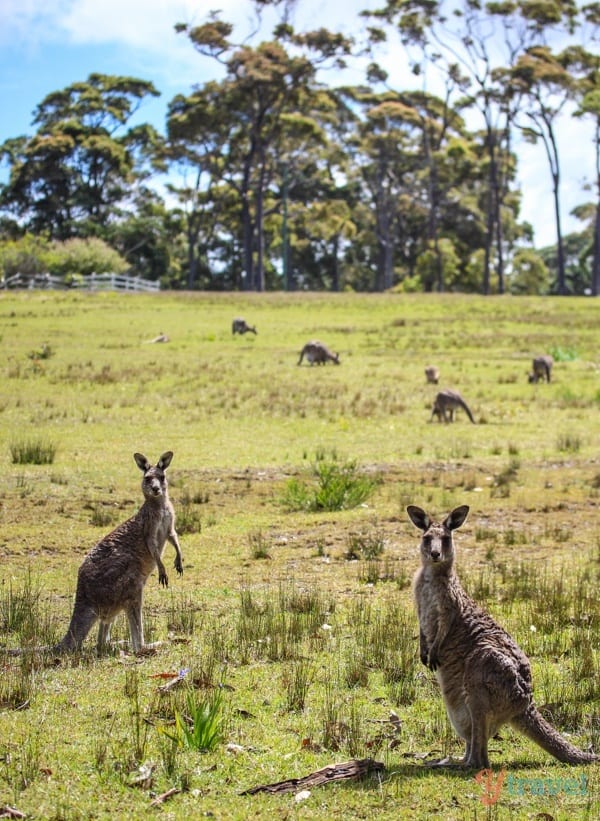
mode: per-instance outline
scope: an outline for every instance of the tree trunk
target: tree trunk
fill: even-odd
[[[600,198],[596,208],[594,231],[593,255],[592,266],[591,294],[594,296],[600,296]],[[599,182],[599,193],[600,191],[600,180]]]

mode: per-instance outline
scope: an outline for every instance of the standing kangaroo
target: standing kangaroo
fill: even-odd
[[[242,335],[248,332],[250,332],[256,335],[257,333],[255,326],[250,326],[243,318],[237,317],[232,322],[232,334],[234,335],[237,333]]]
[[[305,344],[300,353],[300,356],[297,364],[300,365],[305,357],[311,366],[315,363],[319,365],[324,364],[328,361],[332,361],[336,365],[340,364],[338,353],[334,353],[324,344],[316,340],[314,340]]]
[[[430,421],[432,421],[434,416],[437,416],[439,422],[454,422],[454,413],[457,408],[462,408],[466,413],[471,422],[475,423],[472,413],[461,395],[456,391],[446,389],[438,393],[434,401]]]
[[[564,763],[581,764],[599,760],[594,754],[582,751],[568,742],[543,718],[533,703],[531,671],[528,658],[508,633],[465,592],[454,569],[454,549],[452,531],[463,525],[470,508],[465,505],[456,508],[440,523],[436,522],[421,508],[410,505],[406,510],[414,525],[424,532],[420,546],[421,568],[415,575],[413,587],[420,628],[420,656],[422,663],[435,672],[450,720],[455,730],[466,742],[465,756],[457,765],[467,768],[489,768],[488,741],[504,723],[508,723],[525,734],[549,753]],[[446,766],[453,763],[445,758],[432,766]]]
[[[174,566],[178,574],[183,574],[182,556],[175,525],[174,509],[168,495],[166,472],[174,454],[168,450],[160,458],[155,467],[140,453],[134,453],[135,462],[143,473],[142,488],[145,500],[138,512],[98,542],[86,556],[79,569],[73,614],[66,635],[52,650],[57,653],[72,652],[80,647],[96,621],[100,621],[97,643],[99,652],[108,643],[112,622],[121,611],[125,611],[129,622],[133,652],[139,652],[144,646],[142,615],[143,589],[148,577],[157,565],[159,573],[159,584],[168,587],[168,577],[161,557],[167,540],[175,547],[176,555]]]
[[[434,366],[428,366],[425,368],[426,382],[432,384],[438,384],[440,376],[440,372],[438,367]]]
[[[530,383],[537,383],[541,378],[542,382],[544,379],[549,383],[551,380],[551,372],[554,361],[552,356],[548,355],[540,355],[542,356],[535,357],[532,362],[532,373],[530,373],[528,379]]]

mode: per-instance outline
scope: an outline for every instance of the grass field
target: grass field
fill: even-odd
[[[142,499],[135,450],[155,462],[166,449],[176,454],[168,473],[184,558],[183,578],[171,570],[169,590],[159,589],[156,573],[147,582],[145,601],[146,640],[163,642],[154,656],[135,657],[119,644],[113,654],[98,659],[91,634],[82,653],[58,661],[51,656],[0,657],[0,807],[13,806],[31,818],[222,818],[596,819],[600,814],[599,765],[576,769],[560,764],[507,727],[489,744],[498,801],[485,805],[486,785],[471,772],[431,771],[422,761],[463,751],[448,723],[435,679],[418,661],[417,623],[409,587],[418,563],[418,534],[404,511],[410,502],[441,516],[460,503],[471,505],[469,519],[457,535],[458,569],[464,586],[509,630],[532,659],[536,701],[575,744],[600,750],[600,424],[600,360],[597,300],[484,298],[452,295],[158,294],[0,293],[0,454],[4,479],[0,493],[0,648],[52,642],[63,636],[70,615],[78,565],[95,542],[138,509]],[[253,786],[301,777],[329,764],[368,756],[386,768],[369,778],[312,788],[309,795],[240,795]],[[436,386],[426,384],[423,368],[431,363],[441,368],[440,386],[459,389],[475,415],[475,426],[461,412],[452,426],[429,422]],[[313,337],[340,353],[341,366],[297,367],[299,351]],[[212,750],[199,752],[173,719],[192,716],[198,707],[198,729],[217,729]],[[555,360],[552,383],[528,384],[531,358],[549,352]],[[238,315],[257,325],[258,335],[231,336],[231,320]],[[350,489],[337,509],[326,508],[344,480]],[[180,687],[160,690],[181,669],[187,670]],[[127,640],[126,620],[120,618],[114,637]],[[162,331],[171,337],[167,345],[148,342]],[[171,569],[175,551],[167,545],[164,564]],[[178,790],[157,807],[152,800],[170,790]]]

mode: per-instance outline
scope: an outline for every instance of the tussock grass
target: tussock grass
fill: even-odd
[[[600,814],[597,765],[587,768],[589,795],[501,795],[497,806],[486,808],[473,773],[429,771],[422,759],[463,752],[444,710],[435,678],[421,665],[410,580],[418,565],[417,534],[406,519],[405,504],[416,503],[440,516],[461,502],[471,505],[471,515],[457,536],[458,570],[464,585],[514,636],[532,660],[536,701],[577,745],[598,747],[600,734],[598,467],[597,305],[594,300],[484,299],[446,295],[178,294],[144,295],[13,293],[0,296],[0,316],[11,324],[3,339],[4,366],[0,371],[0,452],[5,454],[5,479],[0,496],[0,665],[0,803],[39,818],[147,817],[154,796],[178,788],[158,812],[177,819],[205,814],[220,818],[274,817],[398,819],[528,817],[550,812],[556,819],[595,818]],[[146,584],[144,618],[147,641],[159,641],[155,656],[130,656],[126,618],[116,620],[113,653],[97,658],[92,634],[81,653],[57,661],[49,654],[4,655],[4,647],[52,645],[69,624],[78,565],[99,534],[132,515],[141,503],[140,476],[131,454],[140,450],[153,461],[167,448],[175,452],[170,481],[184,556],[184,576],[175,576],[171,545],[164,550],[170,589],[160,589],[155,572]],[[387,765],[382,778],[317,788],[298,807],[291,796],[239,796],[243,788],[303,775],[351,755],[376,757]],[[491,745],[492,766],[528,778],[569,779],[582,772],[560,764],[506,727]],[[441,387],[456,387],[484,423],[428,424],[435,387],[426,384],[422,368],[434,361],[442,373]],[[26,440],[60,443],[60,472],[55,464],[12,463],[10,443]],[[330,467],[339,473],[325,495],[330,501],[347,478],[374,482],[357,506],[315,504]],[[221,738],[208,753],[187,744],[216,695],[221,695]],[[340,368],[296,368],[298,350],[315,336],[341,352]],[[555,348],[577,352],[575,357],[556,355],[551,384],[528,384],[531,356]],[[231,339],[231,318],[242,314],[261,329],[251,344]],[[144,346],[151,327],[170,333],[169,346]],[[281,505],[293,479],[300,485],[300,505]],[[43,339],[53,355],[35,363],[27,355]]]
[[[41,465],[52,464],[55,458],[57,450],[57,446],[51,442],[36,438],[11,441],[9,445],[10,452],[13,463],[22,465],[27,464]]]

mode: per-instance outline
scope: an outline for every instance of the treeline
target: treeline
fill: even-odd
[[[594,46],[600,7],[556,0],[481,3],[477,0],[383,0],[379,10],[365,13],[367,41],[362,43],[325,29],[297,33],[286,19],[287,4],[256,0],[256,9],[283,8],[269,41],[237,43],[231,25],[214,12],[200,27],[176,27],[201,55],[219,64],[219,78],[169,101],[164,135],[148,124],[132,125],[142,101],[159,93],[151,83],[135,78],[98,74],[47,96],[34,111],[35,134],[8,139],[0,148],[9,176],[0,189],[0,274],[45,270],[73,273],[84,264],[94,269],[110,258],[113,270],[128,270],[172,288],[249,289],[459,290],[486,293],[600,293],[600,175],[590,182],[591,200],[576,209],[582,231],[563,237],[560,221],[560,159],[556,138],[559,119],[568,110],[595,123],[595,143],[580,148],[600,155],[600,59]],[[556,246],[535,250],[531,226],[520,220],[517,158],[512,148],[518,132],[539,145],[546,153],[556,212]],[[388,43],[405,56],[415,78],[441,74],[443,93],[394,88],[376,56]],[[321,81],[358,56],[370,54],[362,85],[332,87]]]

